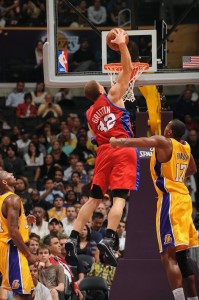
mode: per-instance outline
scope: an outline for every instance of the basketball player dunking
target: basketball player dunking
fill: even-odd
[[[120,139],[110,138],[111,145],[117,149],[120,147],[154,147],[155,149],[152,156],[150,166],[151,174],[158,197],[156,217],[156,226],[157,238],[162,261],[164,266],[171,289],[176,300],[185,300],[182,282],[185,283],[188,300],[198,300],[195,283],[195,278],[191,267],[190,262],[187,258],[187,249],[193,247],[199,246],[198,236],[192,218],[192,201],[187,188],[184,183],[185,178],[193,174],[197,171],[195,162],[190,152],[190,148],[189,144],[181,139],[185,131],[185,126],[183,122],[176,119],[169,122],[164,131],[164,136],[153,136],[149,138],[144,137],[131,139],[118,138]]]
[[[91,189],[91,195],[80,211],[69,239],[66,244],[67,255],[76,256],[76,250],[77,240],[79,233],[90,218],[109,187],[111,188],[113,197],[113,205],[108,215],[108,224],[106,234],[104,238],[98,245],[99,250],[107,257],[107,262],[111,265],[116,266],[117,262],[113,250],[115,239],[115,233],[121,219],[126,199],[130,190],[136,189],[138,185],[137,170],[137,153],[136,149],[128,151],[124,149],[113,149],[109,142],[110,136],[121,137],[133,137],[130,121],[129,114],[124,105],[122,98],[128,87],[130,78],[132,71],[131,58],[125,42],[125,32],[115,28],[115,38],[113,42],[119,45],[119,49],[121,54],[121,62],[123,69],[119,75],[116,84],[110,89],[107,95],[104,87],[96,81],[90,81],[86,84],[84,89],[86,97],[95,103],[87,110],[87,114],[88,125],[93,136],[98,146],[97,155],[95,165],[94,176]]]

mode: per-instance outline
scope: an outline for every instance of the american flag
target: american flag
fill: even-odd
[[[183,68],[188,68],[192,69],[193,68],[198,68],[199,70],[199,56],[183,56]]]

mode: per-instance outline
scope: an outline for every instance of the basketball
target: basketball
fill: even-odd
[[[120,28],[115,28],[111,30],[110,30],[107,35],[106,38],[106,42],[109,48],[110,48],[115,51],[119,51],[119,47],[118,44],[112,43],[111,44],[111,40],[114,40],[115,38],[114,29],[118,29],[124,31],[126,34],[126,44],[128,44],[129,40],[129,39],[128,35],[124,29]]]

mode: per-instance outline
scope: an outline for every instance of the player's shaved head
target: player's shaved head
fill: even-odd
[[[6,171],[2,170],[4,171],[0,171],[0,188],[1,192],[5,191],[6,190],[13,190],[16,183],[16,180],[12,173],[10,173]]]
[[[185,124],[181,121],[177,119],[173,119],[175,120],[170,121],[170,124],[173,135],[174,138],[179,139],[184,135],[186,128]]]
[[[2,180],[6,179],[9,173],[6,171],[0,171],[0,180]]]
[[[99,84],[94,80],[89,81],[87,84],[86,84],[84,88],[84,92],[86,97],[87,98],[92,101],[94,102],[100,95],[101,94],[99,90]]]

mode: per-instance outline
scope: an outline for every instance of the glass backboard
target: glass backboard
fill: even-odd
[[[93,79],[98,81],[105,86],[110,87],[110,80],[108,75],[105,71],[103,66],[107,63],[120,61],[119,53],[108,48],[106,44],[106,36],[109,30],[114,27],[104,28],[94,30],[88,26],[87,27],[77,28],[74,26],[68,26],[67,20],[71,18],[71,14],[65,14],[63,20],[63,24],[62,17],[59,12],[59,0],[47,0],[47,41],[44,46],[44,74],[46,86],[53,87],[67,87],[74,88],[83,87],[87,81]],[[129,48],[133,62],[137,58],[142,62],[148,62],[150,66],[149,71],[141,75],[135,85],[159,85],[198,84],[199,80],[198,72],[194,70],[189,72],[177,69],[159,69],[158,65],[159,61],[157,57],[157,32],[152,25],[151,29],[143,30],[130,30],[130,27],[125,28],[129,36]],[[133,42],[137,46],[137,50],[132,46]],[[85,63],[80,65],[81,58]],[[184,73],[186,72],[186,77]]]
[[[150,68],[146,71],[149,72],[153,72],[157,71],[157,43],[156,30],[126,30],[127,33],[129,37],[129,41],[128,46],[131,56],[132,62],[134,62],[138,60],[141,62],[145,62],[149,63]],[[108,63],[115,63],[120,62],[120,56],[119,52],[111,50],[107,45],[106,40],[106,38],[108,31],[102,31],[102,72],[105,73],[107,72],[104,69],[104,65]],[[142,44],[147,45],[147,46],[141,55],[140,53],[142,50]]]

